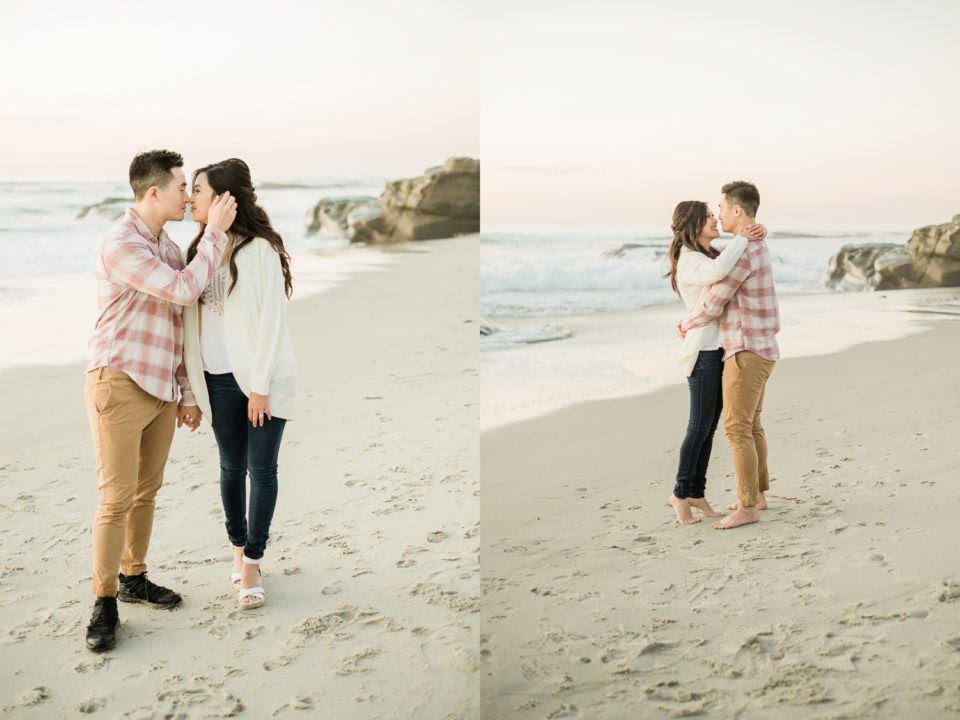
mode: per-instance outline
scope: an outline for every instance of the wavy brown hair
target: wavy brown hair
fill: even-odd
[[[290,257],[279,234],[273,227],[265,210],[257,204],[257,196],[253,186],[248,165],[240,159],[232,158],[200,168],[193,173],[192,185],[200,174],[205,174],[215,196],[229,191],[237,203],[236,216],[229,230],[237,237],[230,254],[229,265],[231,279],[228,295],[237,283],[237,269],[235,258],[238,252],[257,237],[265,239],[279,255],[285,282],[285,291],[288,298],[292,293],[292,276],[290,270]],[[198,245],[207,225],[202,223],[200,229],[188,249],[188,263],[196,256]]]
[[[679,295],[676,277],[678,261],[683,247],[699,252],[713,258],[718,256],[719,252],[711,247],[705,248],[700,245],[699,239],[708,219],[708,205],[701,201],[682,201],[676,207],[673,214],[672,225],[673,237],[668,250],[668,258],[670,262],[670,270],[662,277],[669,278],[673,291]]]

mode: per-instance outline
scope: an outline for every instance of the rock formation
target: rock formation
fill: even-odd
[[[445,238],[460,234],[480,232],[480,167],[477,159],[453,157],[442,166],[429,169],[420,177],[389,182],[378,200],[368,198],[324,199],[308,214],[307,227],[340,237],[347,237],[351,242],[384,243],[397,241]]]
[[[888,244],[846,245],[831,259],[822,279],[824,287],[846,290],[882,290],[960,286],[960,213],[947,223],[923,227],[915,230],[906,245]]]
[[[379,208],[377,197],[346,197],[344,198],[332,198],[322,200],[313,208],[307,214],[305,231],[307,235],[322,233],[331,237],[344,238],[348,236],[350,214],[357,209]]]

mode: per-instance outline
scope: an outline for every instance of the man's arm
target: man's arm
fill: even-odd
[[[226,231],[230,228],[236,215],[236,201],[228,191],[216,197],[209,210],[206,228],[197,248],[197,255],[184,270],[175,270],[156,256],[146,240],[138,237],[116,237],[105,242],[102,251],[102,260],[108,276],[111,281],[178,305],[190,305],[196,302],[222,258],[227,241]]]
[[[188,379],[185,363],[181,362],[176,371],[176,379],[178,383],[181,394],[179,405],[184,406],[197,406],[198,404],[192,391]]]
[[[684,283],[700,285],[711,285],[720,281],[728,275],[747,247],[748,239],[738,234],[725,248],[718,257],[713,258],[698,252],[692,252],[682,253],[678,261],[677,277]]]
[[[712,286],[707,296],[697,309],[691,312],[680,324],[680,331],[685,333],[692,329],[704,326],[722,315],[723,310],[752,271],[750,258],[747,253],[743,253],[728,275],[722,280]]]
[[[107,241],[103,248],[103,262],[109,279],[113,282],[179,305],[188,305],[196,302],[221,259],[227,239],[226,234],[216,226],[208,225],[192,262],[184,270],[175,270],[155,255],[142,239],[118,237]]]
[[[177,408],[177,428],[187,425],[192,432],[198,428],[202,414],[190,387],[184,363],[182,363],[177,367],[176,376],[181,392],[181,398]]]

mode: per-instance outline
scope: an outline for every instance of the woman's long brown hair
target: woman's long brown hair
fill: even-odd
[[[288,298],[292,293],[292,276],[290,270],[290,257],[279,234],[273,227],[265,210],[257,204],[257,196],[254,189],[249,168],[241,159],[232,158],[197,169],[193,174],[192,183],[204,172],[215,196],[229,191],[237,203],[236,216],[229,230],[237,237],[230,254],[229,265],[231,277],[228,295],[237,283],[237,269],[235,258],[238,251],[257,237],[265,239],[279,255],[285,282],[285,291]],[[199,242],[207,226],[203,224],[188,249],[188,263],[196,255]]]
[[[706,203],[701,201],[683,201],[678,204],[674,210],[672,224],[673,238],[668,250],[668,256],[670,263],[670,271],[662,277],[670,279],[672,290],[679,295],[678,287],[676,278],[678,261],[683,247],[699,252],[713,258],[718,256],[719,252],[711,247],[705,248],[700,245],[699,238],[708,220],[708,207]]]

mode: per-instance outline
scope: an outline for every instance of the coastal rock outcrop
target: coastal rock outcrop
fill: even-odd
[[[313,226],[327,234],[327,227],[353,242],[382,243],[410,240],[440,239],[460,234],[480,232],[480,160],[462,157],[452,157],[441,166],[428,169],[422,176],[390,182],[376,202],[365,198],[350,198],[340,206],[337,199],[323,199],[308,215],[308,229]]]
[[[892,244],[845,245],[830,261],[822,279],[822,284],[828,288],[846,290],[890,290],[895,289],[949,287],[960,286],[960,213],[945,224],[921,227],[915,230],[906,245]]]
[[[305,231],[307,235],[321,233],[331,237],[342,238],[348,237],[350,216],[355,210],[374,208],[379,208],[377,197],[346,197],[344,198],[331,198],[322,200],[307,213]]]

